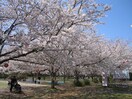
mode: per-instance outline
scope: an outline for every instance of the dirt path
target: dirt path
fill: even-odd
[[[18,82],[21,86],[23,91],[27,90],[30,86],[30,88],[34,87],[32,88],[39,87],[47,87],[51,85],[38,84],[29,83],[25,82]],[[9,90],[9,86],[7,85],[8,83],[8,81],[6,81],[0,80],[0,83],[3,83],[5,87],[4,88],[0,88],[0,94],[6,93],[4,94],[10,94]],[[1,99],[1,98],[0,97],[0,99]]]
[[[26,86],[33,87],[31,86],[35,87],[46,86],[50,86],[48,85],[40,84],[36,84],[32,83],[22,82],[18,81],[18,83],[22,86]],[[8,81],[0,81],[1,82],[7,84],[8,84]]]
[[[26,86],[33,87],[31,86],[36,87],[45,86],[49,86],[49,85],[37,84],[29,83],[21,82],[17,82],[22,86]]]
[[[35,94],[36,93],[35,90],[40,90],[39,94],[40,93],[44,91],[39,89],[44,89],[48,87],[50,85],[37,84],[22,82],[17,82],[21,85],[22,89],[22,93],[21,94],[13,93],[15,92],[11,93],[9,90],[9,86],[7,85],[8,83],[8,81],[4,81],[0,80],[0,83],[2,83],[4,87],[2,88],[0,88],[0,99],[32,99],[32,98]]]

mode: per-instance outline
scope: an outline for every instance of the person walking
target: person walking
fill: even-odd
[[[14,86],[18,83],[17,82],[16,76],[12,76],[14,77],[11,77],[10,88],[10,92],[12,92],[13,87],[16,87]]]

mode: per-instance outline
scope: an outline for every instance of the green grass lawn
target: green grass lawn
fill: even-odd
[[[0,99],[19,99],[18,97],[22,97],[20,99],[132,99],[132,87],[130,84],[129,87],[125,88],[117,86],[113,86],[106,88],[102,87],[101,85],[93,84],[89,86],[78,87],[74,87],[73,85],[68,82],[68,83],[56,86],[56,89],[51,89],[50,86],[36,86],[36,85],[31,83],[33,85],[29,87],[30,83],[24,83],[26,86],[23,85],[23,82],[21,82],[22,88],[24,94],[20,94],[10,93],[8,88],[7,81],[4,81],[0,80],[0,91],[1,89]],[[10,98],[7,98],[8,97]]]
[[[95,94],[93,95],[85,95],[78,98],[79,99],[132,99],[132,94],[101,94],[97,95],[99,94]]]
[[[8,87],[7,82],[8,81],[0,81],[0,89],[7,88]]]

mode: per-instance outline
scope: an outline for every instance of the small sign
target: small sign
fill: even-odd
[[[6,68],[9,66],[8,63],[5,63],[4,66]]]

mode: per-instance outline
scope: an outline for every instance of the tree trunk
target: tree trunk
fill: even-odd
[[[64,73],[63,80],[65,84],[66,76]]]
[[[64,84],[66,79],[66,74],[65,69],[64,67],[64,73],[63,78]]]
[[[51,88],[54,89],[57,82],[56,81],[56,73],[52,73],[51,80]]]
[[[54,89],[55,87],[55,81],[53,77],[52,76],[51,83],[51,88]]]
[[[34,75],[31,71],[32,81],[32,82],[36,81],[34,79]]]
[[[75,70],[75,78],[76,82],[79,82],[79,74],[78,70]]]

